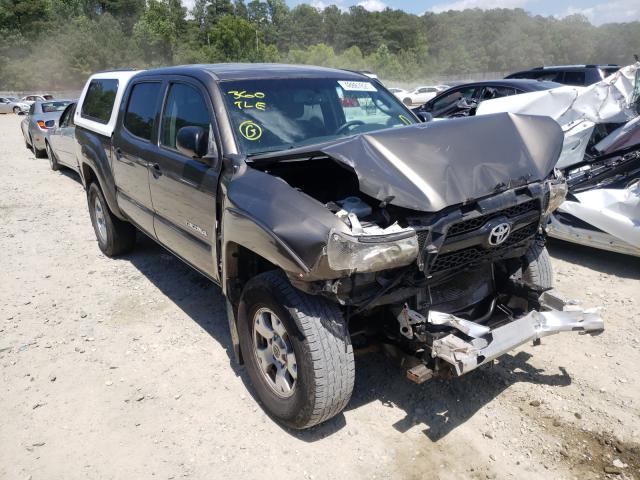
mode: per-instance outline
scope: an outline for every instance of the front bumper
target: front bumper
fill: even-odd
[[[443,360],[452,366],[457,375],[462,375],[490,361],[527,342],[565,331],[580,331],[596,335],[604,330],[604,322],[595,309],[584,310],[574,305],[569,305],[552,291],[543,293],[540,301],[550,310],[532,312],[503,326],[486,331],[486,326],[473,323],[450,315],[450,325],[460,329],[459,325],[465,325],[467,334],[473,335],[473,329],[469,330],[469,323],[478,327],[475,331],[479,332],[479,336],[473,337],[458,335],[453,333],[433,342],[432,356]],[[441,317],[438,323],[443,323]]]

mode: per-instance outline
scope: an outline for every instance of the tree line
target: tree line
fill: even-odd
[[[546,64],[609,63],[629,64],[640,50],[640,22],[634,22],[593,26],[584,16],[574,15],[560,19],[532,15],[521,9],[464,10],[416,15],[388,8],[380,12],[371,12],[358,5],[345,10],[333,5],[321,10],[305,3],[290,9],[284,0],[198,0],[189,12],[179,0],[0,0],[0,90],[53,89],[78,88],[92,72],[114,68],[134,67],[141,68],[174,64],[230,62],[274,62],[303,63],[371,71],[388,80],[415,81],[445,74],[510,71]]]

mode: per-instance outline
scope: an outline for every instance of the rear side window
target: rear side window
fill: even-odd
[[[197,126],[201,127],[208,133],[210,126],[210,120],[205,101],[200,92],[195,88],[189,85],[183,84],[173,84],[170,88],[163,114],[162,121],[162,132],[161,141],[162,145],[172,148],[176,148],[176,140],[177,132],[182,128],[186,126]]]
[[[118,80],[114,79],[93,79],[89,86],[81,110],[81,116],[90,120],[105,124],[109,122],[118,87]]]
[[[158,99],[161,88],[161,83],[139,83],[133,86],[130,96],[124,120],[124,126],[129,132],[136,136],[146,140],[151,140],[152,133],[155,121]]]
[[[572,72],[568,71],[564,73],[564,78],[563,83],[569,85],[585,85],[585,72]]]
[[[536,72],[535,76],[531,76],[531,78],[543,81],[551,81],[561,83],[563,83],[563,72],[559,71],[542,71],[541,73]]]

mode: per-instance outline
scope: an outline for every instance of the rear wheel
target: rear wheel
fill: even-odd
[[[403,101],[403,103],[407,106],[412,106],[412,102],[413,103],[411,99],[409,98],[405,98]]]
[[[320,297],[305,294],[294,288],[282,272],[273,271],[258,275],[249,281],[244,289],[242,297],[245,315],[241,316],[238,327],[242,352],[249,376],[256,392],[268,413],[287,426],[298,429],[307,428],[325,421],[339,413],[347,405],[352,393],[354,381],[354,361],[353,352],[346,324],[337,306]]]
[[[38,149],[32,137],[30,135],[30,143],[32,151],[35,157],[36,158],[42,158],[45,152],[44,150]]]
[[[60,166],[55,155],[50,146],[49,142],[45,142],[46,147],[46,151],[49,161],[51,170],[56,171],[60,170]]]
[[[104,254],[111,257],[126,253],[132,250],[135,244],[136,234],[136,230],[134,226],[129,223],[119,219],[112,214],[99,187],[96,183],[91,183],[88,190],[88,206],[92,224],[95,232],[99,247]]]

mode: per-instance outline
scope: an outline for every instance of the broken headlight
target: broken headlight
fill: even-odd
[[[329,236],[327,247],[328,265],[334,270],[347,270],[361,272],[373,272],[408,265],[417,258],[418,250],[418,241],[415,231],[411,230],[392,235],[376,235],[352,236],[332,231]]]
[[[549,215],[559,208],[560,205],[565,201],[568,191],[568,186],[565,177],[558,171],[556,171],[556,178],[549,181],[549,199],[545,214],[545,215]]]

